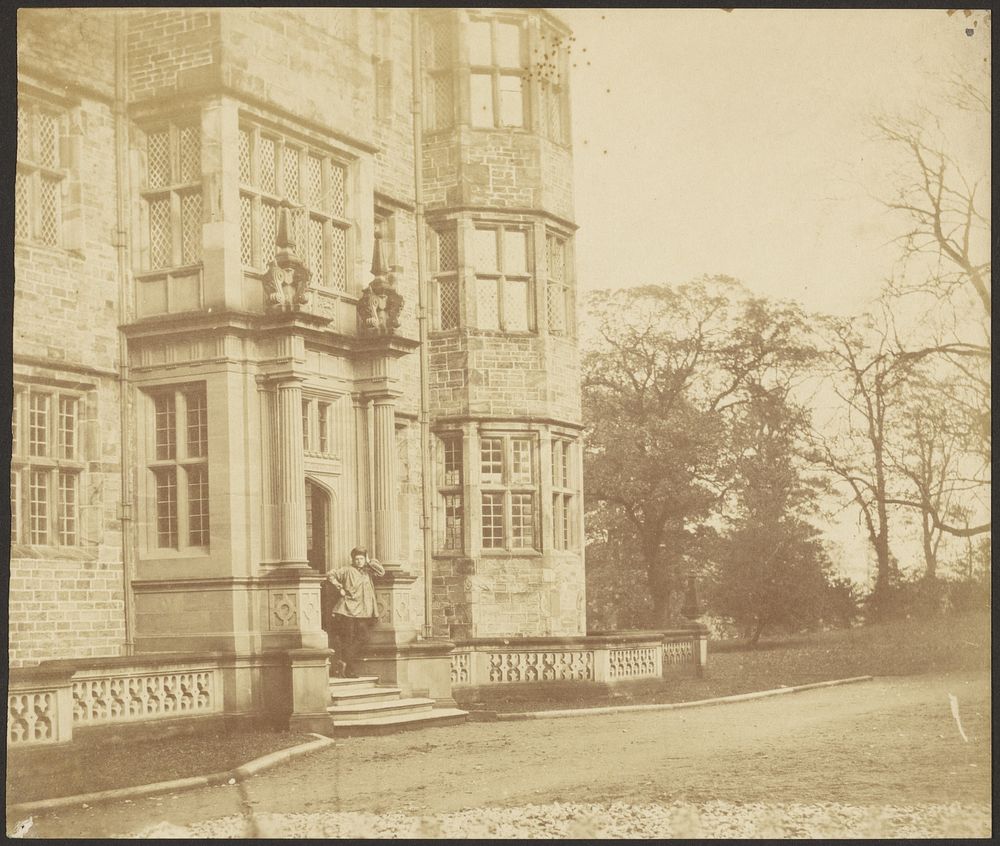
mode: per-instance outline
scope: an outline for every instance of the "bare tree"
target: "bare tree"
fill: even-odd
[[[905,420],[920,420],[919,431],[911,425],[902,442],[912,447],[908,458],[897,461],[895,466],[910,483],[911,491],[896,498],[894,503],[920,511],[926,554],[928,535],[966,537],[991,532],[991,521],[962,525],[954,515],[976,513],[975,501],[989,491],[991,395],[989,364],[991,357],[991,277],[988,162],[984,169],[961,163],[945,120],[926,108],[916,118],[880,117],[873,121],[881,137],[900,151],[901,167],[894,175],[896,190],[882,202],[906,223],[901,237],[905,274],[889,283],[887,301],[915,294],[930,298],[931,307],[925,309],[925,323],[931,324],[929,337],[894,340],[902,360],[921,363],[922,374],[909,389],[918,393]],[[990,112],[989,71],[980,74],[956,73],[948,80],[948,102],[959,110],[987,120]],[[931,408],[947,414],[948,424],[945,429],[928,416]]]
[[[902,166],[895,175],[896,193],[882,200],[885,206],[902,217],[907,227],[900,238],[905,257],[932,256],[935,270],[917,280],[909,279],[897,287],[900,292],[916,289],[933,293],[937,297],[950,297],[957,288],[971,288],[988,320],[991,313],[991,277],[989,204],[990,185],[988,172],[972,172],[950,150],[942,119],[925,108],[917,118],[879,117],[874,119],[875,127],[882,137],[902,152]],[[953,103],[964,109],[989,115],[989,75],[987,71],[982,77],[955,77],[950,82]]]
[[[811,459],[847,487],[852,500],[859,509],[876,562],[876,593],[881,592],[898,573],[898,564],[891,552],[890,533],[890,514],[895,498],[890,479],[892,473],[890,439],[906,381],[911,371],[913,360],[899,350],[887,328],[888,315],[883,313],[878,320],[874,314],[862,321],[845,318],[826,318],[821,331],[824,335],[830,388],[840,402],[835,408],[838,420],[813,431]]]

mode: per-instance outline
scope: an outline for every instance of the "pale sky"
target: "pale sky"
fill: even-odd
[[[905,111],[924,98],[930,76],[942,69],[974,67],[989,55],[989,29],[979,19],[970,38],[964,30],[983,14],[948,16],[944,10],[871,10],[561,9],[555,12],[574,29],[571,75],[574,142],[578,283],[582,293],[596,288],[683,281],[704,273],[732,275],[760,294],[800,299],[807,308],[853,314],[888,274],[899,248],[885,244],[900,228],[870,197],[865,186],[886,175],[885,145],[872,143],[868,114]],[[960,139],[965,150],[989,162],[989,130]]]
[[[892,162],[886,144],[874,142],[869,116],[878,113],[912,114],[943,72],[977,69],[989,55],[989,31],[980,14],[948,16],[944,10],[880,10],[562,9],[555,11],[573,30],[571,77],[575,167],[576,271],[580,292],[650,283],[680,283],[702,274],[730,274],[761,295],[799,300],[808,310],[857,315],[891,272],[900,250],[891,240],[902,228],[870,195],[887,186]],[[849,506],[826,532],[840,573],[863,580],[869,570],[867,541],[855,507]],[[963,124],[953,144],[963,159],[989,169],[989,127]],[[897,547],[905,566],[920,558],[900,537]],[[898,519],[897,532],[912,536]]]

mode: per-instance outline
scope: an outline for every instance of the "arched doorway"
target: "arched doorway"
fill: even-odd
[[[322,573],[326,572],[328,567],[330,496],[323,488],[307,479],[305,483],[306,527],[306,542],[307,560],[310,566]]]
[[[328,491],[318,484],[306,478],[305,485],[306,530],[306,554],[309,565],[320,573],[326,573],[330,565],[329,551],[331,547],[330,529],[331,517],[331,497]],[[332,617],[332,610],[336,597],[333,586],[324,579],[320,586],[321,611],[321,625],[327,633],[328,645],[332,645],[330,624]]]

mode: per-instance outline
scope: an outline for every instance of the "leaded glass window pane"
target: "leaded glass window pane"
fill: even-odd
[[[485,329],[496,330],[500,329],[499,320],[499,314],[497,284],[496,280],[489,278],[481,278],[476,281],[477,303],[477,321],[479,328]]]
[[[186,394],[187,420],[187,454],[188,458],[207,457],[207,398],[205,392],[196,391]]]
[[[473,258],[476,270],[480,273],[497,273],[499,269],[497,258],[497,229],[480,229],[476,228],[473,234]]]
[[[520,26],[516,24],[497,22],[496,27],[496,37],[497,65],[507,68],[521,67],[522,63]]]
[[[160,395],[155,398],[154,403],[155,425],[155,451],[157,460],[170,460],[176,458],[176,440],[175,403],[173,395]]]
[[[482,497],[482,546],[487,549],[494,548],[503,548],[504,544],[503,513],[503,493],[491,493],[483,492]]]
[[[511,444],[512,455],[511,478],[511,484],[531,484],[533,476],[532,469],[532,442],[527,439],[512,439]]]
[[[158,188],[168,185],[171,180],[169,132],[165,130],[150,132],[147,136],[147,187],[152,188]]]
[[[180,178],[182,182],[194,182],[201,179],[201,138],[200,127],[193,125],[189,125],[181,128],[179,132],[179,144]]]
[[[522,127],[524,123],[524,108],[523,79],[519,76],[503,74],[499,78],[499,88],[500,122],[502,126],[515,127]]]
[[[199,262],[202,257],[202,195],[200,190],[182,195],[181,199],[182,239],[182,264],[193,264]]]
[[[534,546],[534,495],[530,493],[513,493],[511,497],[511,538],[513,547],[530,548]]]
[[[482,438],[481,443],[481,458],[480,479],[482,483],[491,484],[501,484],[503,480],[503,438]]]
[[[438,280],[439,301],[440,309],[440,329],[445,330],[457,328],[459,324],[459,291],[457,277],[446,277]]]
[[[469,58],[470,64],[483,66],[492,64],[491,35],[491,25],[489,21],[471,21],[468,30],[469,46]]]
[[[172,264],[172,243],[170,217],[170,201],[168,197],[157,198],[148,202],[149,222],[149,262],[152,269],[167,267]]]
[[[209,542],[209,505],[208,482],[208,468],[204,464],[187,468],[188,494],[188,543],[192,546],[207,546]]]
[[[528,284],[526,280],[507,279],[503,285],[504,299],[504,328],[508,331],[527,331],[529,327],[528,318]]]
[[[486,128],[494,126],[492,83],[492,76],[488,74],[481,74],[473,73],[470,77],[471,111],[471,119],[474,127]]]
[[[508,275],[528,275],[528,261],[527,232],[509,229],[504,231],[504,273]]]

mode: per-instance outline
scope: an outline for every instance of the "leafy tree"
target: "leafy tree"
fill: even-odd
[[[734,526],[720,544],[710,596],[712,612],[731,618],[753,646],[768,628],[792,629],[816,623],[828,610],[830,586],[827,574],[831,565],[815,530],[805,519],[816,512],[817,498],[825,486],[810,476],[800,456],[799,443],[808,423],[805,412],[790,401],[788,388],[780,386],[768,390],[753,384],[748,402],[741,408],[731,434],[738,454],[733,495],[735,505]]]
[[[753,390],[784,381],[811,357],[804,319],[797,307],[754,298],[734,280],[724,277],[705,278],[678,287],[648,286],[594,293],[589,310],[597,331],[584,358],[583,399],[588,448],[585,457],[585,483],[592,516],[623,535],[632,537],[653,598],[653,625],[670,625],[686,573],[691,570],[733,483],[736,458],[728,435],[738,408],[749,401]]]

